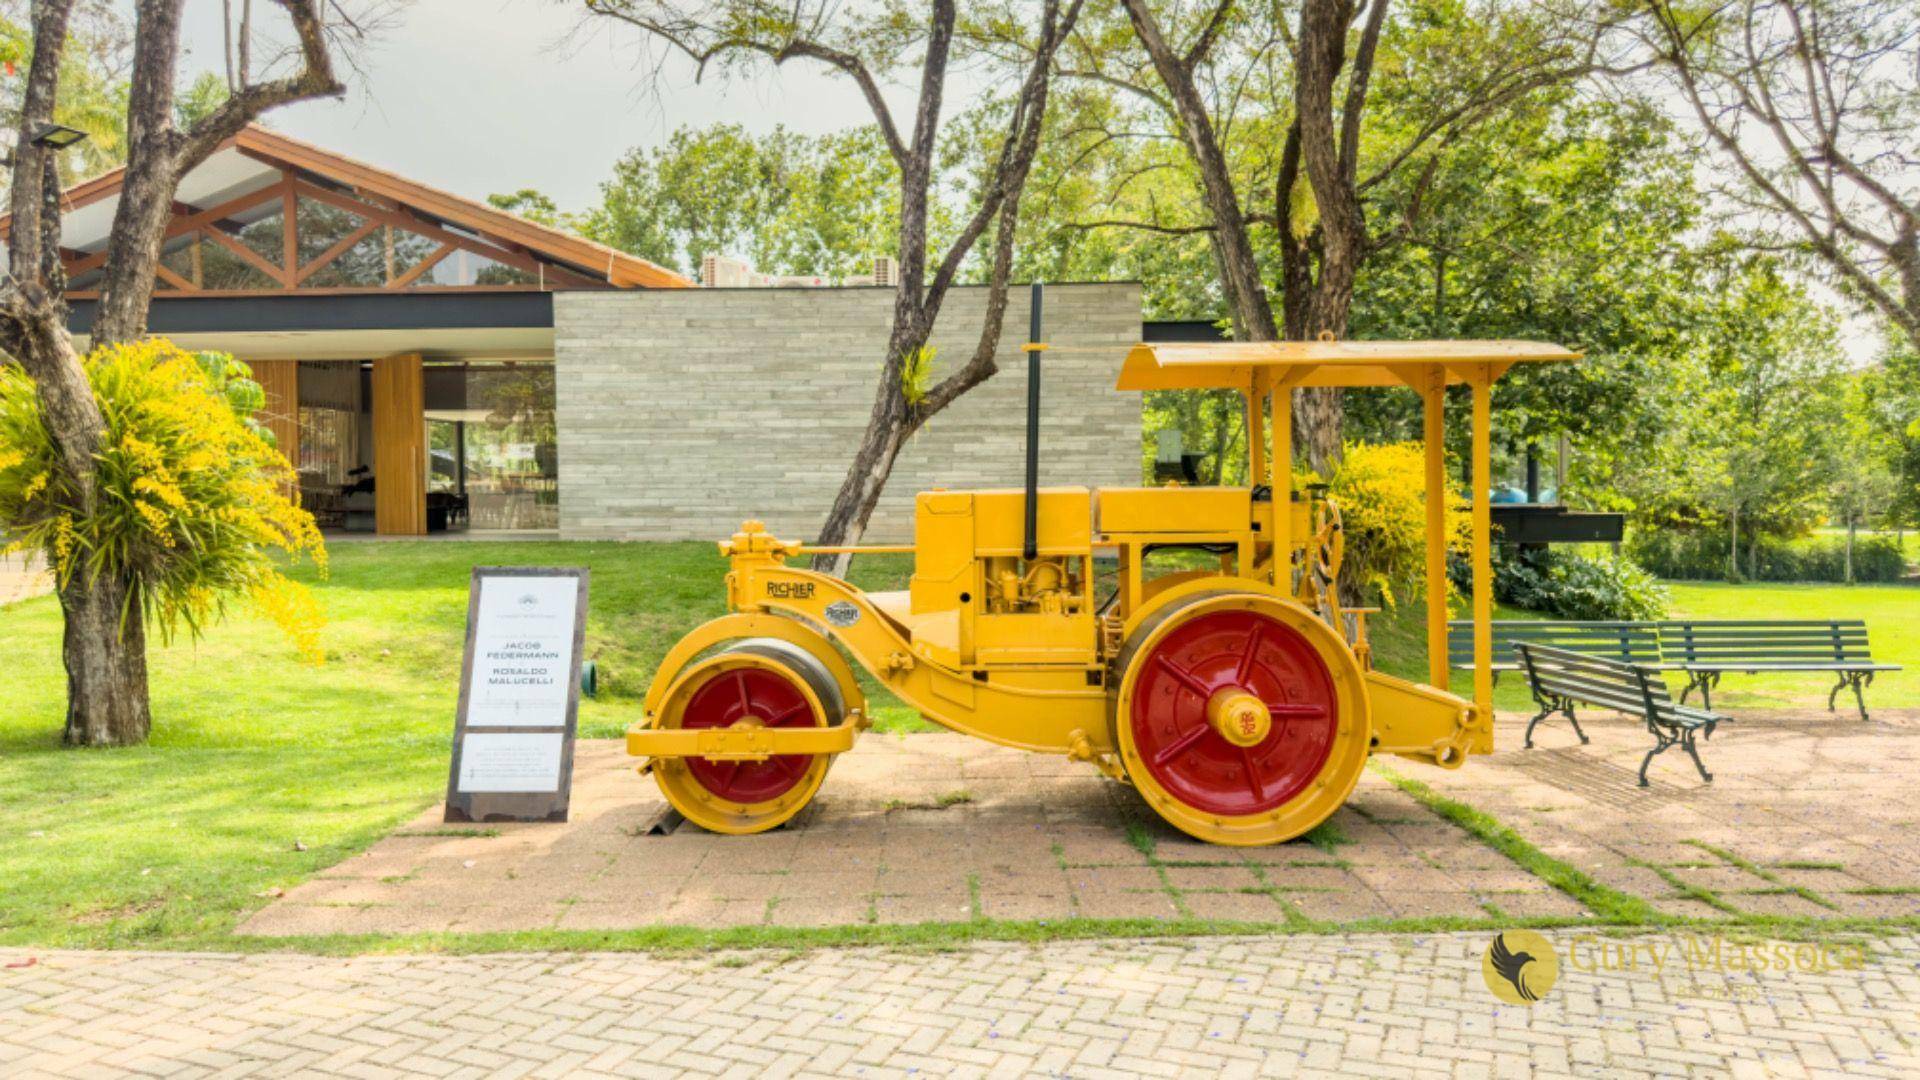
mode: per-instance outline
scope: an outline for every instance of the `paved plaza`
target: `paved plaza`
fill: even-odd
[[[240,927],[248,935],[617,929],[668,924],[715,928],[1090,918],[1193,919],[1296,925],[1437,916],[1502,919],[1583,916],[1582,905],[1371,771],[1319,842],[1235,850],[1196,842],[1158,823],[1129,791],[1079,764],[952,735],[869,736],[836,763],[813,806],[785,828],[753,837],[716,836],[687,824],[665,835],[649,835],[665,804],[615,740],[580,744],[571,823],[443,826],[438,807],[361,854],[296,887]],[[1565,727],[1541,726],[1535,750],[1519,750],[1523,716],[1500,717],[1500,753],[1453,771],[1388,759],[1385,766],[1491,815],[1546,853],[1670,916],[1801,915],[1820,918],[1920,915],[1920,801],[1893,794],[1920,789],[1915,711],[1884,710],[1869,724],[1848,713],[1751,711],[1703,746],[1715,782],[1705,786],[1677,751],[1655,761],[1652,787],[1637,788],[1635,772],[1650,741],[1643,728],[1604,714],[1585,719],[1592,744],[1582,747]]]
[[[1914,710],[1882,710],[1870,724],[1844,713],[1747,711],[1704,749],[1716,782],[1702,785],[1683,758],[1659,760],[1650,789],[1634,785],[1645,732],[1614,716],[1585,717],[1591,745],[1549,726],[1533,751],[1519,750],[1521,717],[1500,717],[1501,753],[1454,772],[1389,760],[1384,766],[1427,787],[1411,793],[1375,769],[1319,840],[1240,852],[1194,843],[1145,816],[1129,792],[1078,766],[947,735],[869,736],[834,768],[816,805],[787,827],[758,837],[717,837],[686,825],[655,835],[665,807],[612,741],[582,743],[570,824],[445,826],[437,809],[263,907],[241,926],[242,941],[270,949],[291,935],[708,928],[851,927],[914,923],[1021,924],[1044,939],[1043,921],[1127,918],[1239,930],[1231,935],[1010,942],[922,935],[949,944],[648,953],[311,956],[0,950],[0,1076],[949,1076],[1920,1076],[1920,941],[1907,921],[1889,935],[1859,934],[1860,920],[1920,913],[1920,767]],[[1487,843],[1500,827],[1655,915],[1710,919],[1628,931],[1582,928],[1583,903]],[[1560,975],[1532,1006],[1500,1003],[1482,970],[1494,931],[1537,918]],[[1367,933],[1387,920],[1434,916],[1477,919],[1477,928],[1444,933]]]
[[[980,945],[957,951],[818,950],[799,954],[726,953],[687,959],[621,954],[354,958],[87,953],[26,954],[0,949],[0,1075],[37,1077],[298,1075],[372,1077],[414,1074],[453,1077],[741,1076],[1237,1076],[1502,1077],[1598,1075],[1909,1077],[1920,1073],[1920,939],[1885,938],[1860,970],[1733,972],[1683,961],[1703,943],[1655,935],[1612,941],[1612,951],[1669,956],[1662,969],[1603,967],[1596,944],[1555,931],[1562,976],[1536,1006],[1500,1005],[1481,978],[1487,934],[1310,936]]]

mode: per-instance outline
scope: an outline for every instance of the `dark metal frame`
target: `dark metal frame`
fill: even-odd
[[[586,568],[476,566],[472,568],[466,638],[448,780],[444,821],[449,822],[530,821],[565,822],[568,818],[579,705],[582,691],[581,671],[588,604],[590,571]],[[556,792],[460,792],[459,781],[466,736],[482,580],[515,577],[571,577],[577,581],[577,589],[569,680],[558,788]],[[486,734],[553,734],[553,726],[501,725],[479,729]]]
[[[1702,736],[1710,739],[1721,717],[1709,714],[1700,723],[1690,724],[1674,719],[1663,719],[1661,704],[1654,698],[1653,683],[1661,678],[1658,669],[1588,654],[1576,654],[1586,663],[1630,676],[1640,699],[1640,715],[1657,744],[1644,757],[1638,773],[1639,786],[1648,787],[1647,772],[1653,758],[1675,746],[1680,746],[1690,757],[1704,781],[1711,784],[1713,776],[1704,766],[1697,749],[1696,738]],[[1565,712],[1584,745],[1589,742],[1573,713],[1574,696],[1545,689],[1533,655],[1535,645],[1517,641],[1513,647],[1529,680],[1530,691],[1543,709],[1528,724],[1525,745],[1530,749],[1533,729],[1538,722],[1555,712]],[[1626,702],[1608,701],[1605,706],[1632,714]],[[1681,706],[1669,699],[1665,704],[1670,712]],[[1666,697],[1665,684],[1661,681],[1662,697]],[[1620,692],[1627,691],[1623,681]],[[1555,650],[1570,653],[1574,650]]]

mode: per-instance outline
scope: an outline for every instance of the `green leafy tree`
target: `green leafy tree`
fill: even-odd
[[[67,80],[77,45],[72,0],[40,0],[30,6],[30,32],[7,172],[9,177],[8,273],[0,284],[0,344],[37,394],[38,412],[55,458],[47,485],[71,497],[76,535],[91,535],[95,520],[123,509],[109,504],[112,477],[101,475],[113,423],[90,386],[89,373],[68,329],[64,264],[57,242],[61,232],[61,152],[36,144],[33,135],[55,119],[73,91]],[[358,32],[356,23],[328,26],[319,0],[276,0],[272,6],[298,43],[272,76],[242,80],[229,98],[187,129],[175,125],[182,6],[162,0],[144,0],[137,7],[126,99],[126,167],[109,232],[89,337],[95,349],[144,339],[163,235],[183,177],[262,113],[284,103],[341,93],[330,50],[340,39]],[[145,741],[151,726],[145,647],[143,580],[131,563],[106,557],[98,574],[65,574],[58,592],[65,624],[63,648],[68,678],[67,742],[82,745],[123,745]]]
[[[179,92],[174,104],[175,124],[184,129],[200,122],[220,108],[231,96],[231,89],[224,78],[214,72],[203,72],[191,83]]]
[[[1877,388],[1869,373],[1846,378],[1841,389],[1843,406],[1837,423],[1836,448],[1826,495],[1830,515],[1846,529],[1843,579],[1849,584],[1855,581],[1854,557],[1857,531],[1862,524],[1884,517],[1898,490],[1900,479],[1896,469],[1895,443],[1885,438],[1870,397]]]
[[[126,15],[113,4],[91,3],[77,5],[67,25],[67,45],[59,60],[59,90],[51,117],[53,122],[82,131],[88,138],[60,152],[55,159],[62,184],[71,184],[106,171],[124,162],[127,154],[126,120],[129,94],[128,73],[131,66],[132,33]],[[32,63],[32,35],[25,3],[10,0],[0,4],[0,62],[11,65],[21,76],[0,79],[0,110],[8,127],[17,127],[23,103],[22,95]]]
[[[1777,260],[1760,257],[1702,284],[1717,301],[1706,313],[1693,349],[1675,357],[1666,370],[1672,388],[1662,416],[1663,443],[1623,478],[1638,491],[1642,523],[1654,527],[1708,526],[1726,531],[1729,577],[1751,574],[1763,540],[1803,534],[1820,520],[1841,442],[1844,411],[1844,373],[1834,319],[1786,276]]]
[[[195,637],[235,600],[250,602],[285,628],[304,656],[319,662],[320,608],[305,588],[285,577],[273,553],[311,556],[324,568],[326,554],[313,518],[289,497],[294,470],[252,418],[266,398],[246,367],[225,354],[190,355],[159,339],[102,347],[85,362],[89,383],[106,424],[93,478],[100,498],[93,508],[63,469],[31,379],[17,367],[0,367],[0,532],[14,537],[7,549],[43,552],[62,590],[111,578],[128,581],[121,621],[142,621],[166,638],[183,629]]]
[[[579,226],[574,216],[561,212],[550,196],[532,188],[523,188],[509,194],[492,194],[487,197],[487,202],[494,207],[543,225],[576,231]]]
[[[899,212],[897,167],[877,131],[867,127],[812,138],[780,127],[757,137],[736,124],[676,130],[662,147],[632,149],[616,163],[613,177],[601,186],[601,202],[577,222],[584,236],[693,273],[708,253],[738,257],[767,273],[820,274],[833,280],[869,271],[874,255],[890,253]],[[931,210],[935,233],[944,227],[952,212],[942,205]]]

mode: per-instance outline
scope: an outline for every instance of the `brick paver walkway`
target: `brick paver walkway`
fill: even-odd
[[[1441,916],[1480,918],[1580,917],[1582,906],[1369,771],[1319,847],[1306,841],[1249,850],[1205,845],[1162,825],[1130,791],[1078,763],[1005,749],[954,734],[899,737],[870,735],[836,763],[814,804],[788,827],[753,837],[714,836],[689,825],[668,836],[644,835],[665,804],[613,739],[580,743],[570,823],[443,827],[437,808],[377,845],[297,886],[240,927],[248,935],[622,929],[649,926],[801,926],[1085,918],[1207,919],[1266,924]],[[1499,716],[1499,752],[1453,772],[1389,758],[1386,765],[1491,814],[1552,855],[1672,916],[1797,915],[1819,918],[1920,916],[1920,801],[1886,796],[1920,786],[1920,717],[1911,709],[1883,709],[1872,723],[1821,712],[1749,712],[1720,732],[1703,751],[1717,779],[1706,786],[1677,752],[1656,763],[1651,788],[1637,788],[1635,770],[1652,740],[1626,718],[1588,714],[1592,745],[1580,746],[1565,727],[1541,730],[1538,749],[1520,750],[1524,715]]]
[[[1863,970],[1731,972],[1683,963],[1692,944],[1660,936],[1611,941],[1669,951],[1662,970],[1584,970],[1599,954],[1590,938],[1570,957],[1577,931],[1552,934],[1563,967],[1559,983],[1534,1007],[1498,1005],[1479,972],[1486,935],[1288,937],[985,945],[926,954],[866,949],[670,958],[620,954],[354,958],[95,953],[30,954],[0,949],[0,1076],[152,1075],[535,1076],[670,1075],[1207,1075],[1527,1076],[1746,1075],[1914,1076],[1920,1073],[1920,938],[1884,939]]]

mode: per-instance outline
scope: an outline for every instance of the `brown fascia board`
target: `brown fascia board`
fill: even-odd
[[[308,144],[256,125],[250,125],[216,149],[235,147],[264,163],[305,171],[345,186],[377,193],[461,228],[519,245],[556,262],[601,276],[617,287],[695,288],[693,280],[642,258],[544,226],[482,203],[406,179],[388,171]],[[63,209],[70,211],[116,194],[124,183],[124,165],[66,190],[62,195]],[[0,216],[0,242],[10,233],[11,214]]]

